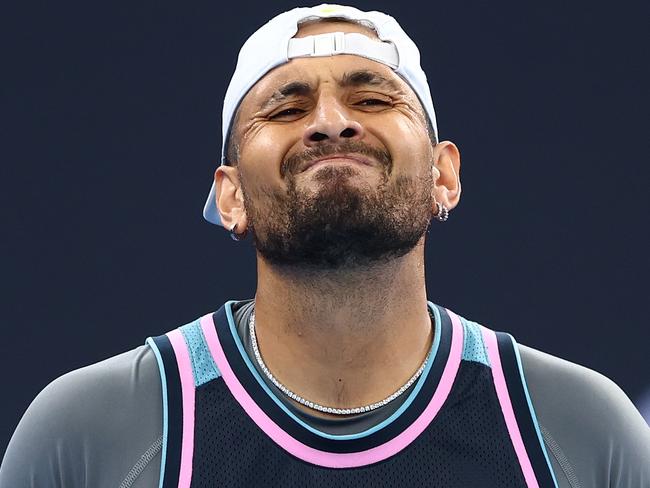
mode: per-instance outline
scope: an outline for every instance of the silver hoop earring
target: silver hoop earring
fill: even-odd
[[[446,206],[443,205],[436,201],[437,211],[437,212],[434,216],[438,221],[443,222],[447,221],[449,215],[449,211]]]
[[[229,230],[231,239],[232,239],[236,241],[240,241],[242,240],[246,237],[247,231],[242,232],[244,233],[238,234],[234,231],[236,231],[237,224],[235,223]]]

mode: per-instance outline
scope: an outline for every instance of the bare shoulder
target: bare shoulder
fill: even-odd
[[[604,375],[588,368],[523,345],[518,345],[529,391],[547,448],[569,478],[573,477],[578,483],[574,486],[647,486],[642,483],[650,483],[650,428],[624,391],[613,381]]]
[[[53,381],[40,392],[25,412],[9,443],[0,471],[0,488],[7,486],[31,486],[24,477],[29,475],[34,486],[79,486],[83,479],[92,486],[104,486],[108,480],[118,484],[122,479],[111,478],[111,473],[118,477],[127,473],[132,465],[162,432],[162,390],[155,356],[148,346],[140,346],[127,352],[65,374]]]

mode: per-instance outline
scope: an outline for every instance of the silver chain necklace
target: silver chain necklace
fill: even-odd
[[[288,397],[312,409],[331,414],[344,415],[356,414],[374,410],[383,406],[400,396],[405,391],[417,380],[424,370],[429,359],[430,353],[428,353],[420,367],[415,373],[407,382],[391,395],[380,401],[369,405],[353,408],[338,408],[323,406],[303,398],[290,390],[278,381],[269,370],[262,359],[258,345],[255,330],[255,313],[254,310],[251,314],[249,322],[249,330],[253,349],[256,360],[259,366],[270,381]]]

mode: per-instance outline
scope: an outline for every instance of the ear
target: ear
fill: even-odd
[[[434,195],[436,200],[450,210],[456,207],[460,199],[461,192],[460,171],[460,154],[456,145],[449,141],[442,141],[433,147],[434,169],[438,171],[438,176],[434,184]],[[434,207],[432,212],[436,213],[437,209]]]
[[[237,167],[222,165],[216,169],[214,174],[216,195],[216,202],[223,226],[229,231],[236,224],[236,232],[239,234],[244,232],[247,227],[247,220],[238,169]]]

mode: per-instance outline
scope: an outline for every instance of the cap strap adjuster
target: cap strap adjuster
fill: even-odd
[[[345,46],[345,40],[344,33],[340,32],[336,32],[332,33],[329,33],[311,36],[313,43],[312,56],[325,56],[338,54],[344,52]]]
[[[330,56],[340,54],[353,54],[377,61],[396,69],[399,64],[399,57],[396,46],[391,42],[377,41],[359,33],[332,32],[299,38],[293,38],[288,41],[287,58]]]

